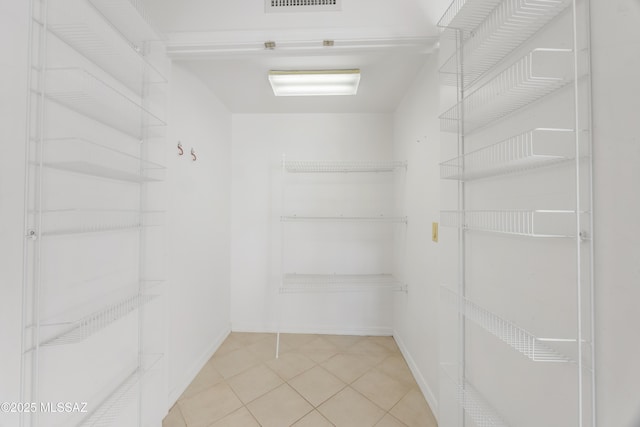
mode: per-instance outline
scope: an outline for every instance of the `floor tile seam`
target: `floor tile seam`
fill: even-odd
[[[392,414],[391,414],[390,410],[385,413],[385,414],[379,421],[378,419],[378,423],[387,415],[393,418],[396,422],[400,423],[402,427],[409,427],[408,425],[398,418]]]
[[[323,414],[316,408],[314,408],[314,412],[315,411],[325,420],[330,424],[335,427],[336,425]]]
[[[379,405],[371,399],[358,390],[354,385],[357,380],[353,382],[355,383],[350,384],[351,387],[373,403],[380,408],[385,411],[389,411],[395,406],[410,392],[414,389],[414,387],[408,386],[406,392],[402,393],[400,398],[396,401],[393,404],[389,410],[387,410]],[[405,383],[401,383],[402,386]],[[362,375],[366,375],[366,373]],[[369,370],[367,373],[370,372]]]
[[[419,388],[420,387],[411,387],[388,411],[390,415],[402,422],[402,420],[401,420],[393,414],[390,412],[396,407],[397,407],[400,402],[410,393],[415,389],[416,389],[421,392]],[[430,412],[431,410],[427,402],[427,406],[429,410]]]
[[[345,381],[339,380],[343,383],[339,390],[332,394],[317,405],[311,402],[303,396],[302,395],[295,387],[295,386],[287,382],[288,385],[293,389],[306,401],[315,409],[316,409],[323,404],[335,396],[349,386],[349,385],[344,382]]]
[[[349,386],[353,391],[357,393],[362,397],[374,405],[379,409],[385,413],[389,412],[385,409],[381,407],[375,402],[370,399],[362,393],[350,385]]]
[[[376,404],[357,390],[350,386],[351,385],[347,385],[342,389],[335,394],[337,394],[343,391],[348,387],[349,388],[353,391],[372,404],[381,411],[382,411],[382,415],[377,419],[375,420],[375,424],[372,425],[374,426],[382,420],[387,413],[387,411],[382,408],[381,408]],[[326,417],[324,413],[322,413],[320,409],[319,409],[322,405],[330,400],[330,398],[329,398],[319,405],[317,409],[319,413],[328,419],[328,417]],[[336,395],[332,396],[333,397]]]
[[[190,395],[185,397],[182,395],[179,397],[176,403],[177,404],[184,401],[195,397],[209,390],[214,387],[226,382],[224,379],[223,380],[214,384],[209,385],[204,388],[196,393]]]
[[[285,383],[292,389],[303,399],[308,403],[315,409],[333,397],[341,391],[346,387],[349,385],[345,384],[344,385],[339,391],[338,391],[326,399],[321,403],[317,405],[315,405],[311,402],[304,396],[291,384],[290,385],[288,381]]]
[[[180,417],[184,424],[184,425],[188,427],[187,424],[186,420],[183,414],[179,404],[178,403],[180,402],[176,402],[169,412],[171,412],[175,408],[178,412]]]
[[[251,365],[245,367],[241,370],[228,377],[225,377],[225,375],[219,371],[218,372],[223,378],[225,382],[232,378],[238,375],[242,374],[251,369],[264,362],[260,360],[257,360],[256,363],[250,364]]]
[[[217,423],[225,418],[238,411],[241,409],[245,409],[254,420],[259,426],[263,426],[262,425],[256,418],[246,405],[243,405],[235,410],[228,414],[224,417],[215,421],[207,427],[212,427]]]
[[[321,369],[330,375],[334,377],[345,384],[346,385],[347,383],[337,376],[332,372],[320,364],[316,363],[314,366],[300,373],[293,377],[288,380],[284,380],[287,382],[291,381],[300,376],[317,367]]]
[[[277,373],[272,370],[263,362],[262,364],[273,373],[283,382],[279,384],[256,397],[249,401],[245,403],[235,390],[231,384],[226,381],[228,385],[244,406],[245,406],[265,395],[286,383],[287,383],[284,379],[280,377]],[[248,370],[236,375],[237,376],[242,375],[242,374],[247,372]],[[229,379],[230,380],[235,377],[235,376]]]
[[[294,378],[307,372],[317,366],[320,366],[317,363],[310,359],[314,364],[314,366],[312,366],[309,368],[304,369],[304,370],[297,374],[293,377],[289,379],[287,379],[283,376],[279,374],[279,373],[272,369],[277,376],[285,382],[288,383],[288,381]]]
[[[221,417],[214,420],[211,423],[208,427],[210,427],[214,424],[240,409],[245,406],[242,400],[237,394],[231,385],[227,383],[226,379],[225,381],[220,382],[209,388],[212,388],[219,385],[224,384],[227,386],[236,397],[238,401],[239,401],[241,406],[238,407],[226,414]],[[186,427],[193,427],[188,424],[185,418],[185,423]],[[181,414],[182,416],[182,412],[181,410]],[[193,397],[196,395],[192,396]],[[184,420],[184,415],[183,418]]]
[[[268,393],[273,391],[276,389],[285,385],[289,386],[295,393],[311,406],[311,409],[299,418],[292,422],[289,426],[291,426],[299,421],[317,408],[312,404],[299,393],[294,387],[290,385],[286,382],[283,383],[268,392]],[[255,415],[251,410],[248,405],[259,398],[257,398],[252,401],[244,405],[249,412],[252,416],[257,421],[260,426],[262,425]]]
[[[292,426],[307,416],[315,410],[315,406],[314,408],[312,404],[312,409],[303,415],[299,418],[290,423],[288,427],[290,427]]]

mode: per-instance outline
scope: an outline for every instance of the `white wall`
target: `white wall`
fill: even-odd
[[[404,194],[404,205],[409,219],[406,244],[405,277],[410,289],[406,297],[398,296],[395,304],[394,335],[414,373],[425,396],[436,415],[438,406],[438,346],[439,244],[431,241],[431,223],[438,221],[440,201],[439,175],[440,141],[438,117],[440,97],[436,55],[429,58],[396,111],[394,118],[394,159],[408,159],[409,163]]]
[[[392,153],[392,120],[390,115],[380,114],[258,114],[254,115],[233,115],[232,219],[231,316],[233,330],[272,331],[277,327],[278,309],[282,309],[282,329],[287,331],[338,333],[391,333],[392,320],[388,296],[374,293],[284,295],[281,300],[283,304],[280,308],[275,297],[280,280],[281,195],[280,166],[283,152],[291,160],[388,160]],[[391,268],[392,257],[388,252],[390,245],[371,243],[363,238],[361,226],[334,224],[321,226],[306,223],[287,225],[289,243],[285,250],[285,260],[293,271],[300,273],[363,273],[370,268]],[[372,191],[369,177],[339,174],[333,177],[306,176],[300,188],[287,184],[288,195],[304,195],[306,187],[320,197],[316,200],[308,199],[296,208],[286,206],[289,214],[306,210],[306,214],[335,215],[342,213],[347,215],[378,208],[385,200],[392,202],[392,196],[379,198],[383,183]],[[338,260],[334,254],[353,249],[347,237],[338,236],[339,245],[330,250],[332,242],[318,242],[337,230],[345,234],[353,232],[357,243],[366,255],[359,258],[357,249]],[[298,240],[295,247],[293,241],[310,227],[315,234],[308,241]],[[393,234],[381,235],[377,231],[369,229],[382,242],[390,242]],[[350,195],[355,199],[365,198],[362,206],[351,202]],[[392,176],[388,183],[392,190]],[[387,203],[385,211],[393,204]],[[365,189],[360,193],[358,185]]]
[[[202,82],[176,63],[172,68],[170,118],[168,134],[167,177],[168,188],[167,241],[167,270],[169,311],[168,316],[169,404],[173,404],[229,332],[230,228],[230,201],[231,115]],[[186,154],[178,157],[176,146],[180,140]],[[189,154],[193,146],[199,159],[193,163]]]
[[[0,402],[20,401],[19,388],[20,384],[22,275],[23,221],[25,149],[25,134],[27,87],[26,71],[28,58],[26,52],[29,18],[28,2],[5,2],[0,3],[0,146],[5,153],[0,158],[0,352]],[[0,425],[12,425],[18,420],[6,414],[0,414]]]
[[[423,10],[414,0],[403,0],[392,2],[381,0],[358,0],[344,1],[341,12],[317,12],[297,13],[294,20],[291,13],[275,13],[265,14],[265,0],[246,0],[242,2],[213,2],[205,0],[189,0],[178,2],[166,0],[147,1],[147,8],[162,29],[169,32],[222,31],[255,30],[266,35],[284,29],[299,29],[320,28],[328,34],[335,34],[336,29],[355,28],[364,28],[377,31],[383,29],[387,31],[392,30],[398,34],[437,34],[435,27],[424,25]],[[441,4],[448,0],[439,0]]]
[[[640,113],[640,83],[638,79],[640,72],[640,3],[636,0],[620,0],[615,2],[592,1],[592,15],[594,144],[595,222],[596,335],[597,379],[599,412],[598,419],[600,426],[637,427],[640,423],[640,395],[637,390],[640,379],[640,341],[638,337],[640,289],[640,247],[638,240],[640,229],[638,214],[640,207],[640,143],[638,124]]]

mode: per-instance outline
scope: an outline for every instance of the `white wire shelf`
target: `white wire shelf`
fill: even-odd
[[[55,169],[98,177],[134,183],[156,182],[164,180],[165,168],[159,164],[143,160],[138,157],[113,149],[83,138],[60,138],[43,140],[43,166]]]
[[[493,9],[479,25],[465,29],[473,33],[464,42],[462,54],[464,67],[464,87],[472,84],[486,72],[492,68],[569,6],[571,0],[503,0],[497,7]],[[454,85],[458,84],[457,54],[453,54],[440,69],[443,74],[442,80],[445,84]],[[470,0],[466,3],[474,3]]]
[[[136,293],[103,308],[95,312],[85,316],[72,322],[62,323],[43,323],[42,327],[64,327],[64,331],[54,336],[43,341],[40,346],[51,346],[75,344],[81,342],[146,304],[156,298],[156,295],[140,294]]]
[[[550,238],[556,238],[575,237],[576,211],[550,210],[521,211],[517,210],[489,210],[477,211],[469,210],[465,211],[449,210],[440,211],[441,226],[468,230],[529,237]]]
[[[508,427],[508,426],[477,389],[466,379],[456,380],[457,376],[448,370],[453,370],[453,367],[442,366],[442,370],[455,387],[456,391],[456,399],[459,405],[478,427]]]
[[[502,0],[454,0],[438,22],[437,26],[441,28],[450,28],[464,30],[470,32],[486,19],[487,16],[500,4]]]
[[[489,146],[447,161],[440,164],[440,178],[467,181],[487,177],[523,171],[555,164],[570,160],[575,159],[574,132],[569,129],[558,129],[536,128]]]
[[[162,40],[158,32],[152,24],[152,21],[149,15],[145,10],[142,0],[88,0],[125,38],[136,47],[141,49],[144,43],[150,41],[158,41]]]
[[[123,411],[136,400],[141,381],[143,381],[145,374],[151,370],[154,366],[162,357],[162,355],[157,355],[153,357],[147,357],[141,365],[125,376],[125,378],[112,389],[106,395],[95,410],[91,411],[76,427],[111,427],[115,421],[117,421]]]
[[[464,315],[466,319],[471,320],[479,326],[526,357],[535,362],[545,362],[566,363],[571,361],[568,357],[549,347],[547,343],[552,342],[559,342],[563,343],[572,342],[576,340],[538,338],[524,329],[479,306],[445,286],[441,286],[441,294],[444,300],[457,307],[460,313]]]
[[[48,27],[52,33],[114,77],[137,94],[141,94],[145,83],[164,83],[168,80],[129,42],[119,34],[115,32],[109,22],[87,2],[83,2],[64,0],[51,0],[49,4]]]
[[[359,173],[392,172],[398,169],[407,169],[407,162],[399,161],[303,161],[287,160],[283,162],[283,167],[286,172],[293,173]]]
[[[407,286],[398,280],[391,274],[284,274],[282,284],[279,290],[282,293],[326,292],[362,292],[380,290],[407,291]]]
[[[100,404],[96,410],[92,412],[83,420],[76,427],[109,427],[115,422],[124,409],[125,409],[136,399],[137,385],[140,379],[141,371],[139,368],[128,375]]]
[[[159,226],[162,222],[163,211],[116,210],[62,209],[59,210],[42,211],[42,237],[51,237],[71,235],[137,230],[143,227]]]
[[[493,122],[501,119],[559,89],[572,81],[572,51],[568,49],[535,49],[489,81],[470,93],[467,97],[440,116],[441,130],[445,132],[458,132],[460,121],[464,117],[464,126],[463,133],[468,134]]]
[[[284,222],[352,222],[356,223],[361,222],[386,223],[407,223],[407,217],[374,216],[306,216],[291,215],[287,216],[281,216],[281,221]]]
[[[86,71],[79,68],[60,68],[46,70],[46,97],[86,116],[138,139],[142,138],[145,130],[141,124],[141,119],[148,124],[149,128],[166,126],[164,121],[143,107],[137,102],[132,100]]]

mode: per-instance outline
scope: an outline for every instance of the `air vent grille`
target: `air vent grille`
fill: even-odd
[[[267,13],[282,12],[301,12],[324,11],[337,11],[341,10],[341,4],[342,0],[265,0],[265,9]]]

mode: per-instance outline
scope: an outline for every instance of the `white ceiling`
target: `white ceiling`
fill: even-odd
[[[265,14],[263,0],[181,0],[148,0],[145,5],[162,32],[167,34],[169,55],[197,75],[233,113],[310,113],[327,112],[348,113],[393,112],[425,61],[437,58],[432,53],[437,46],[437,32],[433,16],[444,11],[450,0],[423,1],[417,0],[344,0],[341,12],[314,12]],[[274,97],[266,76],[270,69],[334,69],[339,68],[361,68],[360,87],[357,96],[293,97]],[[273,51],[264,49],[264,41],[275,41],[277,45]],[[322,47],[322,40],[335,40],[334,47]]]

